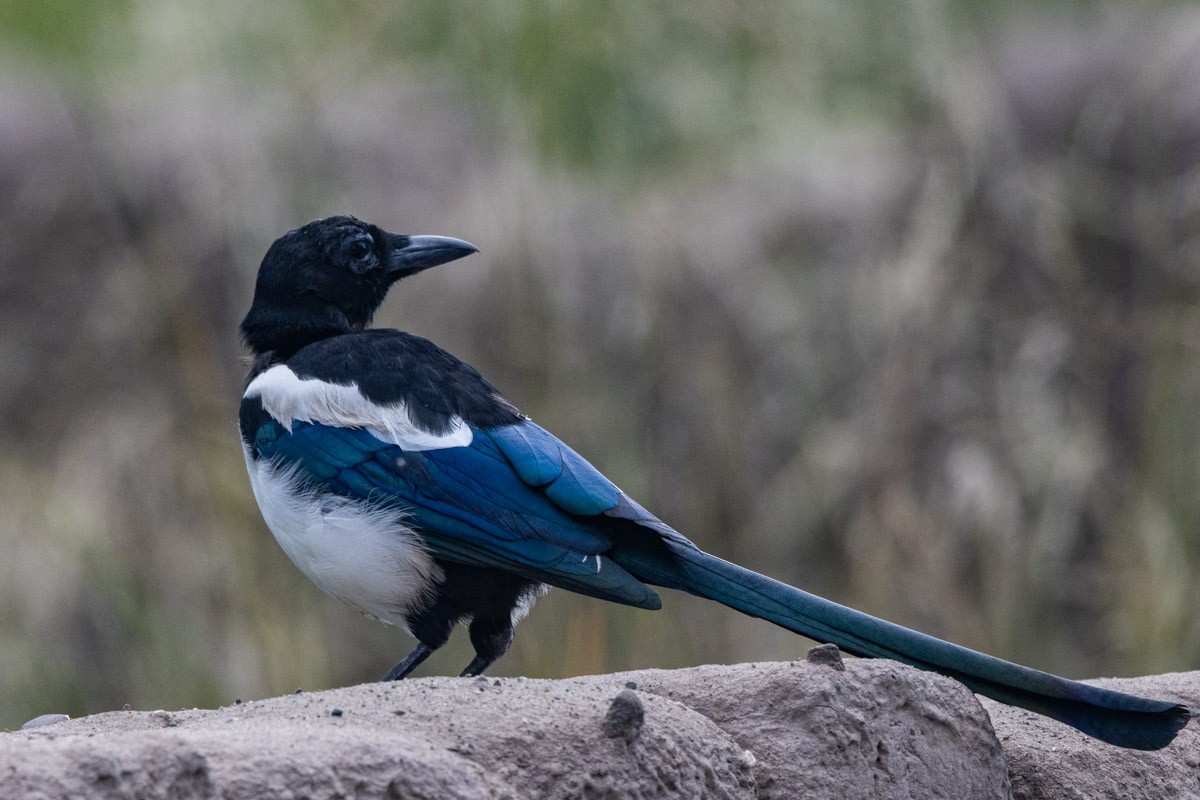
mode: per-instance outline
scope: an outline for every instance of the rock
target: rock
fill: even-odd
[[[1110,797],[1125,800],[1161,800],[1165,798],[1200,798],[1200,729],[1194,719],[1166,749],[1144,752],[1114,747],[1086,736],[1071,728],[1026,711],[983,699],[1008,760],[1013,797],[1019,800],[1086,800]],[[1085,681],[1111,689],[1181,702],[1194,709],[1200,708],[1200,671],[1127,679],[1107,679]]]
[[[252,798],[341,797],[489,800],[504,798],[710,798],[725,800],[785,798],[1148,798],[1200,796],[1200,731],[1187,729],[1173,746],[1152,754],[1110,747],[1054,722],[988,702],[1000,739],[976,697],[955,681],[886,661],[848,659],[840,672],[820,657],[812,661],[647,671],[559,680],[429,678],[297,694],[214,709],[167,712],[113,712],[0,735],[0,797],[13,800],[126,797]],[[1100,683],[1200,706],[1200,673]]]
[[[810,663],[815,664],[822,664],[839,671],[845,671],[845,666],[841,656],[841,651],[836,645],[830,644],[823,644],[809,650],[806,656],[805,660]]]
[[[968,799],[1010,797],[1005,759],[987,716],[971,692],[955,681],[888,661],[850,659],[841,672],[824,663],[799,662],[709,666],[674,671],[652,670],[577,679],[619,686],[626,680],[636,680],[641,698],[657,694],[673,699],[708,717],[751,754],[759,799],[789,800],[799,797],[851,800],[858,798]]]
[[[55,724],[61,722],[69,721],[70,717],[65,714],[44,714],[27,721],[21,726],[21,730],[25,730]]]
[[[645,712],[640,734],[632,742],[606,737],[602,723],[616,693],[609,685],[579,681],[504,681],[497,690],[481,693],[471,679],[431,678],[286,696],[213,710],[171,712],[180,725],[167,729],[160,718],[141,711],[101,714],[46,728],[0,735],[0,797],[13,800],[24,798],[176,797],[271,798],[351,796],[436,799],[628,797],[754,799],[754,775],[742,757],[744,750],[708,718],[665,697],[637,697]],[[331,706],[345,711],[340,719],[330,716]]]
[[[605,735],[611,738],[623,738],[627,743],[632,743],[639,736],[644,723],[644,707],[636,693],[627,688],[618,694],[613,700],[605,717],[603,725]]]

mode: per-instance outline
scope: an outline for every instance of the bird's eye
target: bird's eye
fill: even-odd
[[[349,244],[347,250],[347,254],[352,258],[357,260],[366,257],[369,253],[371,249],[368,243],[362,239],[357,239]]]

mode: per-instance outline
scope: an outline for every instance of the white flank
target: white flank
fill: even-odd
[[[404,615],[426,602],[443,576],[416,533],[404,523],[403,512],[303,488],[294,469],[282,469],[266,461],[255,462],[246,451],[246,460],[253,491],[266,523],[279,544],[296,566],[322,590],[375,618],[408,630]]]
[[[518,602],[510,612],[510,619],[511,623],[514,627],[522,620],[526,617],[533,607],[536,601],[548,593],[551,588],[548,584],[537,584],[518,598]]]
[[[450,429],[444,434],[430,434],[415,424],[403,403],[382,406],[370,401],[353,385],[332,384],[318,379],[300,379],[287,365],[276,365],[256,377],[245,390],[244,398],[260,397],[266,411],[290,432],[294,421],[325,424],[338,427],[363,428],[381,440],[395,444],[408,451],[421,451],[471,445],[473,436],[471,430],[459,417],[452,418]]]

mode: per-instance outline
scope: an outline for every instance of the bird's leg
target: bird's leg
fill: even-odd
[[[403,659],[393,667],[386,676],[382,678],[383,682],[400,680],[404,678],[432,654],[434,649],[422,642],[418,642],[417,646]]]
[[[382,679],[384,682],[403,679],[432,654],[436,650],[445,645],[455,624],[464,616],[464,612],[453,599],[445,595],[439,595],[430,606],[406,617],[406,622],[410,631],[418,640],[417,646]]]

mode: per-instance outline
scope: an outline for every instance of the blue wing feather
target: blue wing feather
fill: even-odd
[[[322,489],[373,502],[394,504],[418,530],[432,554],[453,561],[502,569],[585,594],[647,608],[658,608],[658,595],[604,555],[613,543],[597,520],[587,518],[617,506],[619,491],[587,462],[541,428],[527,422],[486,430],[475,430],[471,446],[407,452],[364,431],[296,421],[290,433],[274,420],[259,427],[254,440],[260,456],[298,467],[309,482]]]
[[[531,422],[526,421],[518,424],[489,429],[484,435],[490,438],[503,454],[524,482],[534,487],[544,487],[556,479],[562,471],[561,442],[547,431]]]
[[[588,516],[602,514],[617,506],[621,491],[582,457],[543,428],[530,421],[521,423],[489,430],[488,434],[521,478],[531,486],[542,487],[546,495],[559,507],[570,514]]]

